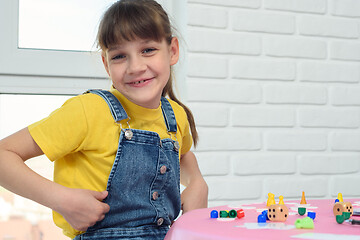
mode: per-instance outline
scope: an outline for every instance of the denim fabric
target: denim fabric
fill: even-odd
[[[180,175],[179,156],[175,141],[169,138],[161,140],[158,134],[153,132],[135,129],[122,129],[119,139],[119,145],[113,166],[107,184],[108,197],[103,201],[110,205],[110,210],[104,219],[88,229],[86,233],[79,235],[75,239],[89,240],[98,239],[163,239],[167,232],[171,223],[179,214],[181,205],[180,194]],[[102,96],[108,104],[110,108],[115,121],[117,121],[127,118],[125,111],[118,100],[109,92],[101,90],[92,90],[91,92]],[[176,119],[170,104],[164,97],[162,100],[162,109],[165,122],[169,132],[176,131]]]
[[[119,239],[142,240],[146,239],[153,240],[163,240],[166,234],[170,227],[157,227],[153,226],[151,227],[126,228],[120,229],[122,228],[110,229],[105,229],[99,230],[90,234],[87,233],[76,236],[73,240],[115,240]]]

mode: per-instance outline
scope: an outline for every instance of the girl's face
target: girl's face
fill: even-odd
[[[160,101],[162,92],[169,79],[170,73],[170,66],[174,65],[178,60],[179,56],[179,48],[178,39],[174,36],[170,45],[163,39],[160,43],[152,40],[138,39],[131,41],[126,41],[111,47],[101,56],[106,70],[113,83],[114,87],[128,99],[134,103],[143,107],[150,108],[158,108]]]

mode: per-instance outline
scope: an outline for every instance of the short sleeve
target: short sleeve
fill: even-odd
[[[29,131],[34,140],[39,146],[47,157],[52,161],[56,160],[70,153],[80,150],[86,136],[87,128],[86,116],[85,115],[83,105],[79,96],[77,96],[66,101],[63,106],[51,113],[48,117],[41,120],[28,126]]]
[[[182,155],[186,153],[191,149],[193,141],[192,140],[192,136],[190,131],[190,127],[186,112],[185,111],[183,107],[182,107],[177,103],[171,100],[170,99],[170,104],[171,104],[174,111],[177,123],[178,131],[177,135],[178,141],[180,137],[181,139],[181,143],[180,141],[181,147],[180,154]]]
[[[186,117],[186,122],[184,127],[182,131],[182,140],[181,155],[185,154],[186,153],[191,149],[193,141],[192,140],[192,136],[190,132],[190,128],[189,123]]]

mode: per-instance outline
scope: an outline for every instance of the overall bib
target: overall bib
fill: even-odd
[[[110,206],[110,210],[102,221],[98,222],[84,233],[77,236],[73,240],[100,240],[123,239],[164,239],[171,223],[178,215],[181,207],[180,186],[179,143],[170,138],[161,140],[158,133],[130,128],[129,123],[127,129],[123,129],[120,123],[121,131],[117,152],[107,184],[108,195],[104,202]],[[108,91],[98,90],[90,90],[89,92],[99,95],[106,101],[116,122],[129,118],[118,99]],[[161,106],[165,123],[170,136],[176,133],[177,127],[175,116],[172,108],[167,99],[161,98]]]

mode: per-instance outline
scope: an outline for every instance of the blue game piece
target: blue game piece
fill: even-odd
[[[316,216],[316,213],[314,212],[309,212],[308,211],[307,216],[314,220]]]
[[[258,217],[258,223],[266,223],[266,216],[264,214],[260,214]]]
[[[266,216],[266,220],[269,220],[268,215],[268,210],[265,210],[261,213]]]
[[[335,203],[339,202],[339,199],[335,199]]]
[[[218,211],[214,210],[212,210],[211,213],[211,218],[218,218]]]

